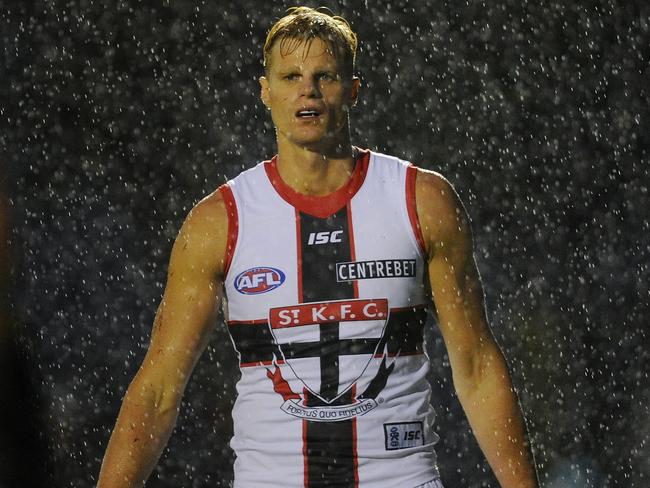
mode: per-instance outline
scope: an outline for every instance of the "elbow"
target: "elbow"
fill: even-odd
[[[486,391],[494,391],[495,384],[502,384],[508,381],[509,376],[506,367],[504,358],[498,348],[489,346],[480,348],[471,354],[466,355],[461,359],[456,361],[455,365],[452,364],[452,373],[455,388],[461,402],[465,403],[465,400],[480,401],[481,396]]]
[[[477,359],[469,358],[464,360],[461,364],[452,365],[452,377],[455,390],[460,400],[464,403],[464,399],[469,397],[478,390],[484,370],[478,363]]]
[[[172,416],[174,418],[177,416],[180,408],[182,393],[179,392],[173,389],[164,389],[157,391],[156,399],[154,403],[154,407],[157,415],[164,417]]]
[[[126,399],[134,408],[144,410],[147,416],[150,416],[152,421],[156,423],[170,419],[175,419],[178,413],[180,407],[182,392],[174,385],[170,385],[156,377],[152,378],[139,373],[134,379],[128,389]]]

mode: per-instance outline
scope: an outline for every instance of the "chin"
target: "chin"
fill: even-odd
[[[285,139],[292,144],[303,148],[325,152],[335,146],[340,145],[343,130],[327,130],[319,127],[318,130],[308,131],[305,130],[292,132],[286,132],[283,134]]]
[[[303,146],[308,146],[321,145],[326,144],[331,141],[331,137],[329,137],[325,134],[303,135],[293,134],[288,137],[288,140],[292,143],[296,145]]]

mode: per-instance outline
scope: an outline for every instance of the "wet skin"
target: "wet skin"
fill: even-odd
[[[281,45],[279,41],[273,46],[266,75],[260,78],[261,96],[264,103],[271,111],[272,119],[276,129],[278,147],[280,154],[285,149],[306,149],[323,154],[337,154],[344,148],[349,151],[349,131],[348,114],[351,106],[355,103],[359,85],[359,80],[345,73],[342,65],[333,54],[329,45],[316,37],[312,40],[300,43],[292,52],[281,52]]]

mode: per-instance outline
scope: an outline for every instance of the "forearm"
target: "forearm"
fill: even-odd
[[[177,418],[179,401],[174,400],[165,405],[160,399],[156,399],[154,394],[139,382],[135,377],[126,394],[105,454],[101,469],[97,488],[129,488],[142,487],[153,469],[170,436]]]
[[[495,352],[489,364],[484,365],[470,381],[459,380],[458,395],[477,441],[499,481],[502,488],[538,488],[538,484],[533,457],[527,438],[524,419],[504,360],[500,353]]]

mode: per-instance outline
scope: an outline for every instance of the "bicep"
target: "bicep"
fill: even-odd
[[[470,250],[458,249],[438,252],[430,258],[428,266],[430,286],[433,300],[437,311],[439,326],[450,353],[468,353],[482,345],[487,340],[492,339],[487,323],[482,285],[475,262]]]
[[[456,193],[449,183],[438,175],[425,173],[417,187],[418,214],[422,227],[428,254],[428,274],[432,297],[436,308],[438,323],[455,373],[473,371],[477,358],[484,352],[492,351],[495,344],[487,323],[482,285],[473,254],[473,245],[468,216]]]
[[[150,344],[141,371],[157,383],[184,387],[195,364],[207,344],[210,333],[214,327],[222,295],[222,274],[225,243],[224,225],[220,218],[220,209],[218,202],[210,207],[206,205],[194,209],[184,224],[173,246],[164,294],[156,314]]]
[[[167,377],[162,379],[185,383],[198,358],[205,348],[210,333],[216,321],[217,310],[221,297],[220,286],[214,281],[206,282],[196,279],[191,273],[179,272],[174,276],[170,276],[162,299],[157,311],[149,346],[143,367],[152,367]]]
[[[446,347],[452,371],[455,389],[464,406],[481,385],[491,385],[490,388],[502,381],[506,374],[505,361],[488,325],[485,310],[483,292],[477,268],[470,250],[463,256],[454,256],[450,258],[444,255],[433,258],[429,265],[433,298],[438,309],[438,322]]]

